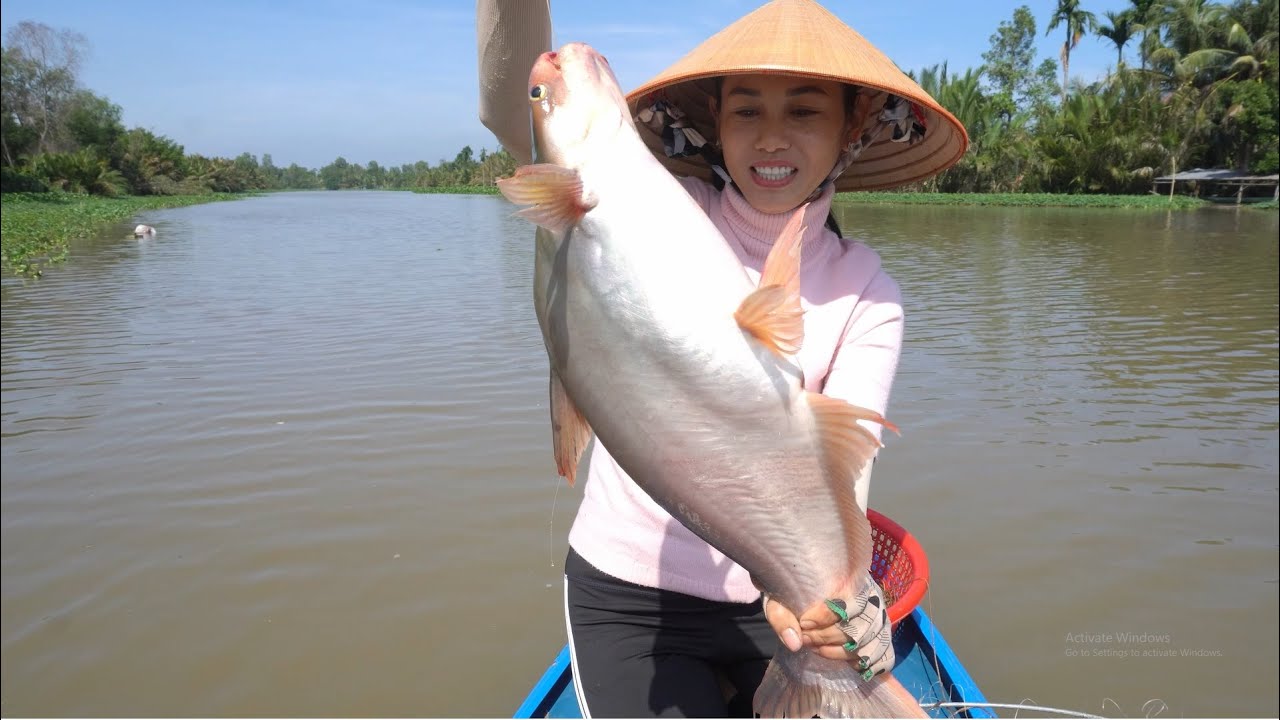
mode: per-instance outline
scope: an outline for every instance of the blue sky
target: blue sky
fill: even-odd
[[[299,164],[317,169],[341,155],[351,162],[393,164],[451,159],[463,145],[496,150],[497,142],[478,121],[474,0],[345,0],[188,2],[184,0],[3,0],[3,30],[24,19],[75,30],[89,38],[90,53],[82,73],[83,85],[123,107],[126,126],[141,126],[174,139],[191,152],[221,156],[270,153],[276,165]],[[556,44],[584,40],[606,53],[625,90],[634,88],[710,35],[761,4],[761,0],[551,0]],[[1055,0],[987,0],[964,4],[948,0],[828,0],[823,4],[909,71],[947,61],[953,71],[978,66],[999,23],[1010,19],[1016,6],[1027,4],[1037,20],[1039,56],[1057,59],[1063,28],[1043,37]],[[1114,48],[1091,35],[1072,53],[1072,78],[1097,79],[1115,62]],[[1128,0],[1084,0],[1083,7],[1098,14],[1127,7]]]

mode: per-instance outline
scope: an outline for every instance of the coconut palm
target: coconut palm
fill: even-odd
[[[1222,15],[1228,26],[1225,48],[1236,54],[1229,67],[1231,73],[1243,79],[1260,78],[1274,81],[1278,44],[1277,28],[1280,3],[1275,1],[1261,2],[1246,0],[1238,0]]]
[[[1066,102],[1069,71],[1069,57],[1071,52],[1086,33],[1092,31],[1097,25],[1096,17],[1093,13],[1081,9],[1079,0],[1058,0],[1057,8],[1046,29],[1046,36],[1061,24],[1066,27],[1066,37],[1060,53],[1063,68],[1062,101]]]
[[[1146,72],[1158,88],[1160,101],[1167,109],[1160,130],[1164,145],[1169,151],[1168,162],[1173,176],[1195,146],[1203,142],[1206,135],[1214,129],[1215,121],[1209,112],[1211,100],[1224,80],[1220,71],[1233,56],[1229,51],[1216,48],[1202,48],[1182,56],[1174,46],[1162,45],[1151,53],[1151,68]],[[1170,194],[1172,198],[1175,183],[1171,182]]]
[[[1152,8],[1156,5],[1156,0],[1130,0],[1132,7],[1128,9],[1132,16],[1135,29],[1141,32],[1142,36],[1139,42],[1139,49],[1140,69],[1146,69],[1148,39],[1150,34],[1149,30],[1153,27],[1159,27],[1151,25]]]
[[[1215,47],[1215,37],[1220,36],[1226,16],[1226,7],[1206,0],[1164,0],[1164,2],[1153,7],[1149,14],[1149,22],[1164,29],[1163,45],[1172,49],[1182,56],[1187,56],[1199,50]]]

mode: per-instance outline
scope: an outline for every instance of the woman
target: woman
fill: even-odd
[[[843,23],[809,0],[776,0],[726,28],[630,95],[628,101],[647,144],[701,206],[755,279],[780,231],[798,211],[826,213],[828,225],[806,230],[800,280],[804,304],[804,344],[798,356],[806,388],[884,413],[901,346],[903,322],[898,289],[870,247],[842,239],[829,206],[836,190],[895,186],[923,179],[958,161],[968,143],[962,127],[893,64]],[[566,563],[566,614],[579,703],[586,716],[750,716],[752,695],[778,645],[853,663],[869,677],[893,665],[882,596],[836,613],[832,607],[787,608],[761,597],[745,570],[694,535],[648,497],[598,443],[591,455],[584,498],[569,537],[570,551]],[[544,1],[478,0],[482,120],[522,165],[532,161],[526,78],[536,56],[550,49],[550,11]],[[855,483],[858,503],[866,511],[870,467]]]

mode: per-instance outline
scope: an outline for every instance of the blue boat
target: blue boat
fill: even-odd
[[[917,606],[927,587],[928,562],[923,550],[912,536],[890,519],[872,510],[867,513],[872,523],[875,552],[871,572],[884,589],[894,630],[894,648],[897,660],[892,675],[921,702],[932,717],[995,718],[995,713],[981,705],[987,702],[981,691],[924,610]],[[514,714],[515,718],[582,718],[573,687],[571,658],[566,644]]]
[[[985,703],[986,699],[925,612],[918,607],[895,628],[894,646],[897,659],[893,675],[926,706],[935,703]],[[569,649],[565,645],[514,714],[514,718],[582,718],[573,687]],[[932,717],[995,718],[996,714],[983,707],[938,707],[927,710]]]

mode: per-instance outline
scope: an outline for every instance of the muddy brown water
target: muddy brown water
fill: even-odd
[[[346,192],[284,194],[145,214],[157,237],[134,241],[125,226],[76,245],[71,260],[36,280],[3,278],[3,715],[509,716],[562,643],[560,564],[580,489],[559,487],[550,458],[544,357],[530,302],[532,233],[501,198]],[[990,699],[1133,717],[1164,705],[1163,715],[1277,715],[1278,311],[1276,213],[846,206],[837,210],[846,233],[871,242],[903,289],[908,331],[889,414],[904,430],[881,454],[870,501],[919,536],[933,565],[927,609]]]

